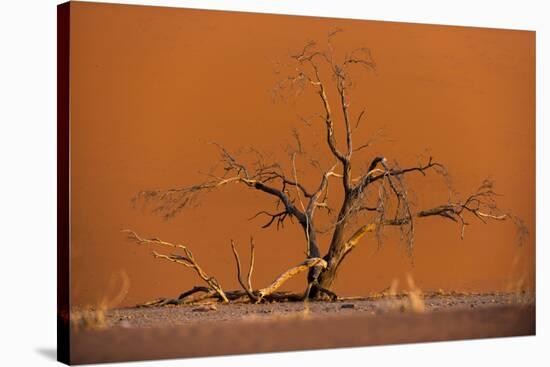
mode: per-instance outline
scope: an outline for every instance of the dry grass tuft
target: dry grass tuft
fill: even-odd
[[[72,311],[70,317],[72,330],[76,331],[93,329],[94,330],[99,330],[107,328],[106,313],[106,305],[103,301],[99,306],[95,307],[91,307],[82,310]]]
[[[525,283],[525,274],[521,278],[515,282],[511,282],[507,288],[510,289],[513,296],[510,301],[511,303],[522,304],[529,304],[535,302],[535,295],[534,291],[528,289]]]
[[[420,313],[425,312],[425,305],[422,293],[420,289],[416,286],[412,277],[409,273],[407,276],[407,281],[409,289],[408,294],[409,305],[409,309],[414,312]]]
[[[96,306],[89,306],[71,311],[70,318],[71,327],[73,331],[88,330],[92,329],[97,330],[105,329],[109,326],[107,322],[106,312],[109,308],[113,308],[117,306],[122,302],[128,291],[129,287],[129,280],[127,275],[124,271],[120,271],[121,285],[119,290],[115,296],[111,299],[104,297]],[[111,288],[114,283],[114,277],[111,277],[108,288]]]
[[[407,276],[407,290],[400,293],[398,292],[399,286],[399,279],[394,279],[389,287],[379,293],[372,295],[369,299],[383,299],[388,309],[403,312],[425,312],[426,308],[422,291],[415,284],[412,277],[409,273]]]
[[[307,301],[305,302],[304,303],[304,308],[301,314],[301,315],[303,319],[307,319],[311,317],[311,311],[309,306],[309,302]]]

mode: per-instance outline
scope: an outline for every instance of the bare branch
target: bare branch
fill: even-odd
[[[442,164],[433,161],[432,157],[430,157],[428,163],[424,165],[402,169],[389,169],[386,164],[386,159],[383,157],[376,157],[372,162],[368,170],[367,174],[360,178],[358,183],[354,188],[354,195],[358,194],[367,186],[371,183],[384,178],[388,176],[398,176],[403,175],[410,172],[419,172],[425,175],[425,171],[429,169],[434,167],[438,167],[444,171],[444,167]],[[372,172],[379,163],[383,165],[384,169],[383,173],[377,175],[373,175]]]
[[[145,202],[156,201],[159,205],[152,211],[160,213],[167,219],[173,217],[186,207],[195,203],[200,194],[210,192],[230,184],[241,184],[247,187],[255,189],[276,197],[285,209],[286,215],[281,214],[281,219],[287,215],[295,217],[308,234],[308,226],[306,214],[297,208],[285,190],[286,185],[294,186],[306,197],[313,196],[305,187],[295,180],[287,179],[282,172],[277,164],[264,165],[259,158],[255,171],[251,171],[246,165],[238,161],[229,151],[218,144],[214,144],[220,149],[225,172],[223,176],[210,175],[212,179],[205,182],[187,187],[162,190],[143,191],[137,194],[134,201],[142,198]],[[276,188],[269,183],[277,179],[283,186],[281,190]]]
[[[283,285],[286,281],[300,273],[314,267],[327,268],[327,262],[321,258],[308,258],[308,259],[296,266],[287,270],[273,281],[268,287],[259,290],[259,298],[262,299],[274,292]]]
[[[272,214],[266,211],[261,211],[257,213],[248,220],[251,220],[262,214],[271,217],[269,221],[260,228],[267,228],[271,226],[276,219],[277,223],[277,230],[283,227],[284,225],[284,221],[288,216],[289,214],[286,210],[281,212],[273,214]]]
[[[336,168],[336,164],[323,174],[319,187],[311,197],[307,208],[306,213],[313,218],[314,210],[315,212],[316,207],[320,207],[326,205],[326,200],[327,198],[326,195],[322,203],[319,202],[320,195],[327,190],[330,177],[334,176],[336,177],[341,176],[335,173],[334,170]]]
[[[231,245],[233,253],[235,258],[237,269],[237,278],[241,286],[245,291],[251,300],[256,302],[260,299],[254,295],[251,285],[251,277],[253,265],[254,253],[254,248],[252,244],[251,251],[251,262],[248,274],[248,286],[243,282],[241,274],[241,265],[239,257],[233,240],[231,240]]]
[[[377,225],[373,223],[369,223],[371,224],[364,225],[357,229],[354,233],[348,240],[345,245],[346,251],[347,252],[351,251],[358,243],[362,237],[364,237],[366,234],[374,231]]]
[[[163,241],[157,238],[142,238],[134,231],[127,229],[121,231],[127,234],[129,239],[134,241],[141,245],[162,245],[180,249],[184,251],[185,255],[172,254],[168,255],[160,254],[153,250],[154,257],[163,259],[183,265],[192,269],[196,272],[199,277],[209,285],[211,289],[215,290],[223,300],[224,302],[228,302],[228,300],[218,281],[213,277],[208,276],[196,261],[190,249],[183,245],[177,244],[173,244],[169,242]]]
[[[366,111],[366,109],[363,109],[359,114],[356,121],[355,128],[356,129],[358,128],[362,119],[362,118],[364,115]]]
[[[366,47],[361,47],[363,48],[358,48],[351,52],[351,54],[346,57],[343,64],[344,66],[353,64],[357,64],[366,67],[367,69],[374,70],[376,69],[376,64],[373,59],[372,54],[370,49]]]
[[[250,257],[249,270],[247,276],[247,281],[248,289],[250,290],[254,289],[252,287],[252,282],[251,280],[253,272],[254,267],[255,255],[255,247],[254,240],[251,236],[250,241]]]
[[[374,142],[383,137],[382,135],[383,129],[381,128],[374,132],[370,138],[364,143],[353,149],[353,153],[361,151],[372,146]],[[384,137],[384,140],[388,140],[388,139]]]
[[[347,98],[346,91],[346,77],[342,70],[337,66],[335,66],[337,81],[337,89],[340,97],[340,101],[344,122],[346,135],[347,155],[347,159],[349,160],[353,151],[352,140],[352,130],[348,110],[349,106],[349,102]]]
[[[460,224],[461,232],[461,238],[464,238],[464,232],[465,226],[469,224],[466,220],[465,214],[469,213],[482,222],[487,224],[487,220],[503,221],[507,219],[512,219],[515,225],[514,217],[509,214],[503,212],[498,209],[495,199],[497,195],[492,188],[493,184],[490,180],[485,180],[475,193],[469,196],[463,201],[452,201],[429,209],[421,210],[414,214],[409,214],[391,219],[387,219],[380,222],[381,225],[387,225],[400,226],[410,224],[414,218],[421,218],[435,216],[439,216]],[[518,225],[518,231],[523,231],[522,227]]]
[[[334,156],[345,165],[348,160],[340,151],[337,146],[336,140],[334,132],[334,127],[332,118],[332,114],[330,106],[324,85],[321,80],[319,74],[317,67],[315,67],[316,81],[318,88],[318,95],[320,96],[325,112],[325,119],[327,139],[327,143],[330,149]]]

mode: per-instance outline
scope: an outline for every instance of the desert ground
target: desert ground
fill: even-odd
[[[535,307],[534,296],[523,294],[483,294],[431,293],[418,298],[412,294],[404,295],[340,299],[336,301],[284,302],[257,304],[242,303],[220,304],[206,303],[159,307],[133,307],[102,311],[98,325],[72,325],[71,359],[74,364],[235,354],[364,346],[388,344],[531,335],[535,335]]]

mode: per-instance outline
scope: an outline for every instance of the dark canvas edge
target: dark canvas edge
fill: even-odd
[[[57,6],[57,360],[66,364],[70,364],[70,266],[70,209],[69,205],[70,195],[70,139],[69,130],[70,108],[70,90],[69,86],[70,76],[70,3],[66,2]]]

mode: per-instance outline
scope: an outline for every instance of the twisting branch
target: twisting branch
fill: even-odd
[[[291,278],[313,267],[318,267],[323,269],[327,267],[327,262],[321,258],[308,258],[308,259],[296,266],[287,270],[273,281],[269,286],[258,291],[260,300],[273,293],[283,285],[287,281]]]
[[[323,174],[318,188],[312,195],[309,202],[305,213],[313,219],[315,209],[318,207],[327,207],[328,205],[326,201],[328,196],[327,193],[321,203],[319,200],[320,196],[325,192],[326,193],[328,188],[329,180],[330,177],[341,177],[340,175],[335,173],[336,164]]]
[[[223,300],[224,302],[228,302],[228,300],[218,281],[213,277],[208,276],[196,261],[191,251],[186,246],[179,244],[173,244],[169,242],[163,241],[157,238],[142,238],[134,231],[128,229],[121,231],[127,234],[129,239],[134,241],[141,245],[160,245],[167,246],[183,250],[185,255],[172,254],[168,255],[160,254],[153,250],[154,257],[163,259],[183,265],[194,270],[200,278],[208,284],[210,288],[216,291]]]
[[[373,59],[372,54],[370,49],[365,47],[355,49],[351,54],[345,57],[344,66],[349,65],[355,64],[363,66],[371,70],[376,70],[376,64]]]
[[[381,218],[376,222],[361,226],[351,237],[345,244],[346,252],[351,251],[365,234],[372,232],[384,226],[400,226],[409,225],[413,222],[414,218],[422,218],[436,216],[442,217],[453,221],[460,224],[461,239],[464,239],[464,234],[465,226],[469,224],[466,220],[465,215],[469,213],[482,222],[486,224],[488,220],[503,221],[510,218],[516,225],[521,240],[521,236],[525,236],[526,230],[525,225],[510,214],[502,212],[497,206],[495,198],[497,195],[493,190],[493,182],[486,179],[477,190],[463,201],[453,201],[427,209],[421,210],[413,214],[407,211],[405,215],[398,216],[391,219]]]
[[[357,229],[354,233],[347,241],[345,245],[346,251],[347,252],[351,251],[359,242],[366,234],[374,231],[377,225],[373,223],[369,223],[371,224],[364,225]]]
[[[153,201],[159,204],[152,211],[163,214],[164,218],[171,218],[185,208],[193,205],[201,194],[210,192],[231,184],[239,184],[260,191],[277,198],[277,203],[283,204],[284,212],[275,216],[273,220],[277,218],[284,220],[287,216],[296,218],[305,231],[306,236],[309,232],[309,225],[305,213],[296,207],[290,194],[285,188],[287,185],[294,186],[308,198],[312,196],[307,189],[296,180],[288,179],[277,164],[265,165],[259,162],[253,171],[242,163],[226,149],[214,143],[221,151],[221,157],[225,173],[221,176],[210,175],[211,179],[202,183],[193,185],[188,187],[142,191],[137,194],[133,201],[143,200],[145,203]],[[277,188],[273,184],[275,180],[282,184],[282,189]],[[269,213],[263,211],[263,215]],[[271,223],[264,225],[268,227]]]
[[[325,112],[325,119],[327,139],[327,143],[330,149],[334,156],[344,164],[348,163],[348,158],[343,154],[340,151],[337,146],[334,129],[332,114],[330,104],[326,92],[325,86],[321,80],[317,66],[314,66],[315,73],[316,77],[316,82],[315,82],[318,87],[318,95],[320,96]]]
[[[266,211],[261,211],[257,213],[253,216],[248,219],[251,220],[259,216],[260,215],[265,215],[270,217],[269,221],[265,224],[260,227],[264,229],[270,227],[276,220],[277,224],[276,225],[277,229],[284,226],[284,221],[288,216],[289,215],[287,211],[286,210],[278,213],[272,214]]]
[[[493,190],[493,181],[486,179],[473,195],[467,197],[465,201],[450,202],[430,209],[419,211],[416,215],[417,217],[440,216],[461,224],[461,238],[464,238],[464,230],[467,223],[464,217],[464,213],[470,213],[485,224],[489,220],[503,221],[509,218],[513,219],[511,215],[502,212],[498,209],[495,198],[497,195]],[[518,231],[525,229],[518,227]]]
[[[313,256],[316,257],[320,256],[318,248],[315,239],[311,237],[314,236],[313,224],[311,222],[311,216],[305,213],[305,233],[307,246],[306,251],[309,257]],[[297,171],[295,161],[296,155],[296,151],[291,154],[292,171],[295,182],[298,182]],[[299,191],[296,187],[296,196],[303,212],[306,212],[305,206]]]
[[[424,175],[426,170],[435,167],[437,167],[443,170],[445,169],[443,165],[437,162],[434,162],[432,157],[430,156],[427,164],[414,167],[404,168],[406,169],[395,168],[389,169],[386,164],[386,159],[383,157],[376,157],[372,162],[366,174],[357,181],[359,181],[353,189],[353,195],[357,195],[370,184],[388,176],[398,176],[413,172],[419,172]],[[382,164],[384,168],[381,174],[375,175],[374,176],[373,171],[378,164]]]
[[[337,79],[337,87],[338,93],[340,97],[340,101],[344,122],[346,135],[347,155],[348,162],[351,157],[353,151],[352,138],[352,131],[350,119],[348,110],[349,106],[349,102],[347,98],[346,91],[346,77],[343,69],[336,65],[335,64],[334,68]]]

